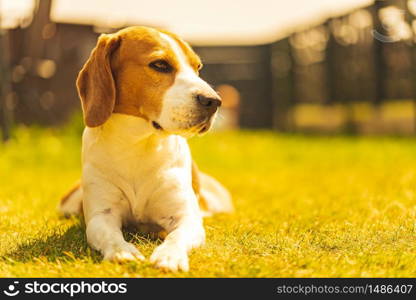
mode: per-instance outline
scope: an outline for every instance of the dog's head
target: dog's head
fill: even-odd
[[[204,81],[200,78],[198,73],[202,65],[200,59],[193,51],[189,45],[172,33],[145,27],[130,27],[116,33],[101,35],[95,48],[79,74],[77,81],[77,86],[83,109],[85,122],[88,127],[96,127],[104,124],[113,112],[136,116],[145,119],[153,126],[154,130],[169,133],[187,135],[206,132],[211,126],[218,108],[221,104],[221,100],[217,93]]]

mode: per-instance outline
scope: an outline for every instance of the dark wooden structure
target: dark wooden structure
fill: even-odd
[[[200,75],[213,85],[228,84],[237,89],[240,94],[239,123],[242,128],[273,128],[283,131],[292,130],[290,110],[299,103],[316,103],[327,105],[339,103],[347,106],[354,102],[366,102],[376,106],[388,99],[416,99],[415,36],[412,24],[416,17],[409,9],[406,0],[376,1],[374,5],[352,11],[343,16],[327,20],[323,23],[294,33],[272,44],[252,46],[220,46],[194,47],[202,58],[205,66]],[[2,73],[2,113],[0,117],[5,131],[9,125],[11,109],[15,122],[49,124],[57,124],[64,121],[72,111],[80,108],[74,85],[76,75],[95,43],[98,34],[92,26],[55,23],[49,20],[51,0],[41,0],[29,27],[13,29],[1,36],[0,43],[9,43],[10,63],[6,64],[4,59],[7,51],[0,53]],[[396,24],[390,24],[382,17],[387,8],[396,10]],[[394,27],[409,28],[408,36],[400,36]],[[8,77],[11,81],[8,89],[5,81]]]
[[[272,106],[272,102],[270,58],[270,49],[269,45],[258,46],[234,47],[230,46],[218,47],[194,47],[196,51],[201,57],[204,63],[204,67],[201,72],[201,77],[205,79],[215,86],[222,84],[227,84],[233,86],[239,91],[241,96],[239,120],[240,126],[248,128],[272,128],[273,111],[270,109]]]
[[[79,102],[74,84],[76,76],[86,57],[95,44],[98,34],[94,32],[92,26],[85,26],[70,24],[62,24],[51,22],[49,16],[51,1],[38,1],[38,7],[32,22],[29,27],[10,30],[10,62],[12,93],[9,97],[14,107],[15,121],[23,123],[56,124],[66,120],[67,116],[75,109],[79,108]]]

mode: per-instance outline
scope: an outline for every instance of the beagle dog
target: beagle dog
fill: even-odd
[[[82,140],[82,181],[62,198],[59,208],[64,215],[84,214],[87,239],[90,246],[100,251],[106,260],[117,261],[144,260],[143,256],[136,247],[123,239],[122,228],[134,226],[140,231],[157,233],[165,239],[154,251],[150,258],[151,262],[160,268],[173,271],[189,269],[188,252],[204,243],[205,235],[202,216],[220,212],[231,212],[233,208],[229,193],[218,181],[198,170],[192,159],[186,138],[207,132],[211,127],[221,103],[220,96],[197,74],[202,66],[200,59],[186,42],[170,32],[146,27],[130,27],[113,34],[104,34],[99,37],[97,44],[78,76],[76,84],[81,101],[86,126]]]

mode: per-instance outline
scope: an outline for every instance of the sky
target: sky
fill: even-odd
[[[216,0],[84,0],[55,0],[50,17],[55,21],[69,23],[78,23],[91,24],[102,27],[140,24],[166,28],[180,35],[195,45],[226,44],[260,44],[274,41],[295,29],[318,23],[331,16],[339,15],[357,7],[366,6],[375,0]],[[11,18],[20,12],[28,12],[33,6],[33,0],[0,0],[3,19]]]

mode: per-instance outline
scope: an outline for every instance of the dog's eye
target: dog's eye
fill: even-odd
[[[173,68],[167,61],[163,60],[157,60],[155,61],[150,63],[149,66],[150,67],[155,70],[159,72],[166,73],[170,73],[173,69]]]
[[[197,67],[197,69],[198,71],[202,69],[203,65],[201,64],[200,63]]]

